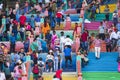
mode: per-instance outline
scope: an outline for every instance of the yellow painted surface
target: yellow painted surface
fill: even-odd
[[[71,75],[63,74],[62,76],[62,80],[77,80],[77,76],[75,75],[73,75],[69,74]],[[53,76],[54,75],[44,75],[43,78],[44,76],[44,80],[52,80]],[[33,77],[31,76],[30,80],[33,80]]]
[[[113,13],[116,9],[116,4],[109,4],[108,7],[109,5],[110,13]],[[105,5],[104,6],[100,6],[100,12],[103,13],[104,13]]]

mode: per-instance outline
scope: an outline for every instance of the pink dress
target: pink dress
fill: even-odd
[[[84,15],[84,9],[81,9],[80,14],[81,17],[85,16]]]
[[[80,76],[79,75],[78,80],[82,80],[82,76]]]
[[[52,35],[51,43],[51,47],[53,50],[55,46],[54,42],[55,44],[55,39],[57,39],[57,35],[55,34],[56,35]]]
[[[64,30],[70,30],[71,28],[71,21],[70,17],[67,17],[66,19],[65,26]]]
[[[35,27],[35,35],[39,35],[40,31],[39,27]]]
[[[76,52],[78,52],[80,45],[80,39],[81,38],[77,37],[76,36],[75,41]]]
[[[80,36],[81,34],[81,27],[77,27],[77,31],[76,34]]]

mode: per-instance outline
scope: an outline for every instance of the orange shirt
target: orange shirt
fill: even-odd
[[[48,23],[47,24],[45,28],[43,24],[42,29],[42,33],[45,35],[46,34],[49,29],[50,31],[50,27]]]

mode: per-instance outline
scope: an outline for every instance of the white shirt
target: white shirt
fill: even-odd
[[[70,47],[73,43],[73,42],[70,38],[66,38],[64,41],[65,46],[66,45],[70,45]]]
[[[117,32],[118,38],[120,38],[120,31]]]
[[[45,0],[45,3],[49,3],[51,1],[49,0]]]
[[[117,39],[118,39],[118,37],[117,33],[113,31],[110,36],[110,41],[112,38]]]
[[[3,7],[3,4],[0,4],[0,9],[4,8]]]
[[[61,80],[58,78],[53,78],[53,80]]]
[[[64,43],[65,37],[66,36],[61,36],[60,39],[60,43]]]
[[[0,80],[6,80],[5,75],[4,73],[0,72]]]

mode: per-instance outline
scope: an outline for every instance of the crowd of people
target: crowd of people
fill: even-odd
[[[80,66],[84,67],[88,64],[89,60],[87,57],[89,51],[95,51],[95,55],[96,59],[99,59],[100,57],[101,43],[105,42],[106,44],[106,50],[111,52],[112,51],[116,51],[116,47],[118,47],[120,53],[120,30],[119,11],[119,7],[113,14],[113,24],[109,26],[109,20],[107,15],[107,11],[109,12],[108,10],[104,10],[106,11],[106,20],[105,20],[101,22],[100,21],[99,32],[97,36],[94,32],[90,35],[88,30],[87,29],[87,28],[82,29],[83,27],[84,10],[85,10],[86,4],[87,3],[82,0],[77,0],[76,2],[73,0],[68,1],[66,0],[57,0],[57,2],[54,0],[45,0],[45,2],[40,2],[43,0],[38,0],[37,4],[33,4],[30,0],[30,2],[26,1],[24,6],[21,10],[19,1],[16,2],[15,7],[16,8],[10,8],[5,11],[4,11],[2,7],[4,4],[0,5],[0,42],[1,40],[0,47],[0,73],[2,76],[1,78],[0,76],[0,80],[30,80],[31,76],[31,72],[33,75],[33,79],[36,80],[43,80],[43,76],[42,76],[44,71],[48,72],[52,72],[55,71],[56,73],[53,80],[62,80],[61,74],[62,74],[63,61],[65,61],[65,67],[73,67],[72,54],[73,50],[76,53],[77,57],[77,61],[80,61]],[[60,37],[57,33],[57,29],[56,31],[55,28],[56,26],[60,27],[61,25],[61,21],[64,20],[64,16],[63,11],[67,9],[69,8],[71,9],[76,7],[77,13],[80,13],[80,17],[78,23],[76,21],[75,26],[75,27],[73,31],[73,39],[71,39],[70,35],[65,35],[64,31],[60,31]],[[65,30],[70,30],[71,28],[71,23],[70,14],[68,14],[65,19],[66,23],[65,26]],[[16,51],[16,45],[17,41],[20,41],[23,46],[19,51]],[[31,16],[29,20],[26,15],[28,14],[35,9],[36,16],[35,16],[31,14]],[[81,75],[81,69],[78,70],[79,80],[81,80],[82,73]],[[6,45],[1,41],[6,41],[10,43],[10,48],[9,50],[8,45]],[[47,53],[45,60],[41,57],[42,53]],[[61,56],[62,52],[64,55],[64,57]],[[68,61],[70,61],[70,64],[68,64]],[[42,16],[40,15],[43,14]],[[72,49],[74,48],[75,50]]]

